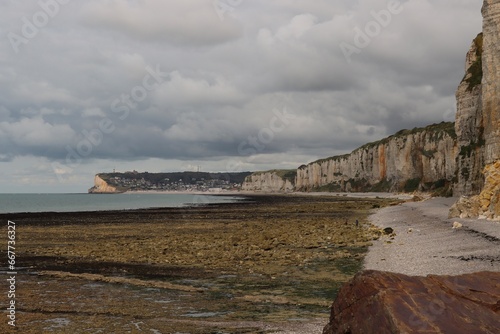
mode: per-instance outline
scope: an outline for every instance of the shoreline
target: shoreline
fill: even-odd
[[[65,202],[62,205],[54,200],[54,196],[69,195],[64,193],[58,194],[42,194],[42,196],[48,195],[47,199],[44,198],[38,202],[30,202],[32,197],[25,202],[21,200],[15,200],[24,204],[21,206],[13,206],[6,205],[0,209],[0,216],[39,214],[56,213],[72,213],[76,214],[84,212],[89,212],[97,214],[100,212],[128,212],[136,210],[153,210],[173,208],[184,208],[203,205],[221,204],[243,202],[248,195],[233,195],[229,194],[220,196],[216,194],[197,194],[188,192],[184,194],[180,193],[151,193],[152,197],[142,196],[149,193],[129,193],[130,198],[124,197],[118,198],[118,195],[125,195],[125,193],[107,194],[88,194],[84,193],[70,194],[81,196],[74,200]],[[170,195],[180,195],[177,197],[167,197]],[[79,205],[83,195],[83,205]],[[10,209],[14,211],[3,212]],[[157,195],[161,197],[153,197]],[[34,211],[26,211],[30,209]]]
[[[200,206],[88,212],[35,213],[0,216],[14,221],[19,219],[20,253],[30,271],[40,273],[23,276],[23,284],[31,299],[19,300],[29,306],[23,314],[33,327],[42,319],[49,321],[41,310],[58,304],[44,304],[46,299],[38,299],[48,287],[69,299],[56,308],[76,326],[78,319],[63,312],[74,298],[79,298],[92,291],[107,295],[109,300],[139,301],[147,297],[158,302],[147,307],[155,316],[144,320],[151,329],[167,328],[162,307],[169,310],[167,323],[178,331],[191,332],[187,328],[220,326],[224,328],[257,328],[281,334],[307,334],[320,333],[327,320],[328,313],[323,313],[334,300],[333,295],[321,301],[312,299],[321,286],[326,292],[334,288],[332,281],[347,279],[349,275],[364,269],[371,269],[400,272],[412,275],[455,274],[480,270],[500,271],[500,223],[462,219],[447,219],[448,208],[455,198],[434,198],[420,202],[405,202],[399,205],[395,197],[365,200],[367,193],[353,197],[326,193],[310,196],[301,193],[285,195],[281,194],[239,193],[247,202],[216,203]],[[352,253],[345,259],[358,261],[354,272],[340,273],[336,267],[334,253],[324,257],[334,250]],[[371,228],[370,223],[382,228],[391,227],[397,232],[392,241],[387,235],[373,241],[361,236]],[[120,321],[128,327],[142,304],[125,309],[109,304],[117,314],[123,314]],[[249,322],[249,313],[274,308],[281,315],[277,318],[264,313],[251,313],[254,320]],[[104,327],[109,316],[105,309],[96,317]],[[298,285],[314,289],[285,295],[283,291],[293,291]],[[186,299],[177,299],[178,286],[186,286]],[[292,309],[301,321],[286,321]],[[452,221],[462,221],[463,229],[452,229]],[[295,306],[308,304],[313,308],[305,313]],[[356,253],[354,247],[363,247],[367,252]],[[363,229],[355,227],[354,221],[358,219]],[[389,205],[378,210],[377,202]],[[355,237],[345,238],[346,233],[354,233]],[[301,277],[303,284],[293,283]],[[137,292],[144,296],[137,300]],[[195,312],[192,320],[188,312]],[[131,291],[127,285],[136,286]]]
[[[143,190],[138,191],[128,191],[118,194],[183,194],[225,196],[236,196],[240,195],[245,196],[301,196],[324,196],[341,197],[364,198],[377,198],[396,199],[409,200],[411,199],[416,195],[408,193],[373,192],[301,192],[297,191],[291,192],[275,192],[253,191],[212,191],[214,192],[206,191],[175,191]],[[418,196],[429,197],[427,194],[418,194]]]
[[[24,212],[0,213],[0,219],[9,220],[23,219],[32,220],[40,220],[49,217],[62,217],[66,216],[70,219],[74,220],[80,217],[87,218],[98,216],[108,217],[123,214],[127,215],[134,214],[138,215],[161,214],[168,214],[174,212],[184,212],[187,210],[206,207],[228,206],[245,204],[259,201],[255,198],[249,195],[247,195],[230,202],[224,202],[202,203],[198,204],[194,203],[189,203],[185,205],[179,206],[153,207],[128,209],[91,210],[83,211],[51,211],[29,212]],[[73,224],[80,224],[77,222],[73,222]]]
[[[357,227],[354,223],[358,218],[363,224],[373,207],[388,205],[396,201],[380,199],[367,200],[332,197],[249,195],[246,202],[223,203],[189,208],[173,208],[104,212],[25,214],[0,216],[16,222],[19,241],[17,245],[20,285],[25,292],[18,297],[19,305],[23,305],[23,329],[27,333],[39,333],[39,325],[60,318],[66,319],[64,332],[79,332],[90,327],[106,328],[110,332],[133,331],[135,319],[147,311],[141,328],[167,332],[186,332],[200,334],[210,332],[235,332],[237,327],[250,332],[298,333],[303,334],[319,333],[328,320],[328,310],[338,288],[359,270],[362,258],[374,235],[371,231]],[[95,298],[104,301],[96,310]],[[110,318],[121,327],[110,327]],[[95,314],[90,325],[88,314]]]
[[[380,270],[418,276],[425,276],[430,274],[443,275],[456,275],[481,271],[500,271],[500,222],[475,219],[448,218],[449,207],[454,203],[455,198],[432,198],[421,202],[406,202],[394,207],[381,208],[369,217],[369,221],[376,226],[381,228],[392,227],[396,235],[392,238],[387,236],[373,242],[364,259],[364,269]],[[461,227],[453,229],[453,222],[461,223]]]
[[[109,213],[130,212],[144,210],[159,210],[173,208],[187,208],[207,205],[209,206],[214,205],[236,203],[241,203],[246,201],[250,198],[263,198],[261,199],[277,197],[287,198],[294,197],[324,197],[347,198],[360,199],[364,198],[369,199],[378,199],[410,200],[415,196],[411,194],[399,193],[341,193],[337,192],[333,193],[327,192],[292,192],[288,193],[270,192],[236,191],[208,192],[176,191],[163,191],[150,190],[146,191],[137,191],[118,193],[94,193],[88,195],[139,195],[143,194],[160,195],[192,195],[197,197],[197,203],[185,203],[181,205],[171,206],[154,206],[141,208],[119,209],[114,208],[97,210],[93,209],[85,210],[61,211],[47,210],[49,211],[33,211],[11,212],[0,212],[0,217],[5,217],[15,215],[46,214],[60,214],[64,213],[69,214],[91,213],[95,214],[104,213]],[[233,201],[224,203],[216,202],[212,203],[203,201],[203,196],[226,197],[234,197]],[[426,196],[421,194],[418,196]]]

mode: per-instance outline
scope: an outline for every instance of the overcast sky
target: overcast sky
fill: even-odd
[[[0,0],[0,192],[85,192],[93,183],[93,175],[100,172],[135,170],[153,172],[195,170],[200,166],[202,171],[252,171],[276,168],[293,168],[320,158],[347,153],[367,142],[377,140],[402,129],[455,119],[455,89],[463,76],[465,55],[472,40],[481,30],[481,0],[411,0],[407,1],[359,0],[53,0],[28,1]]]

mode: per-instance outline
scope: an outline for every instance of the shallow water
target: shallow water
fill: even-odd
[[[190,205],[217,203],[228,203],[236,201],[241,198],[233,196],[222,196],[191,194],[160,194],[156,193],[146,194],[136,194],[132,193],[118,194],[12,194],[0,194],[0,213],[43,212],[69,212],[92,211],[121,210],[172,207],[180,207]]]
[[[339,287],[359,269],[365,251],[373,236],[369,230],[353,223],[357,219],[363,222],[368,212],[375,205],[383,204],[381,200],[327,198],[265,197],[219,206],[130,211],[96,214],[92,212],[49,214],[3,215],[7,219],[16,220],[18,237],[19,265],[29,269],[19,272],[19,318],[22,322],[23,333],[40,333],[42,328],[51,327],[48,333],[79,333],[90,330],[94,333],[160,332],[165,333],[270,333],[270,329],[301,328],[293,333],[319,332],[328,319],[329,309]],[[315,327],[314,331],[304,331],[312,322]],[[5,329],[0,322],[0,333]],[[70,319],[57,322],[52,319]]]

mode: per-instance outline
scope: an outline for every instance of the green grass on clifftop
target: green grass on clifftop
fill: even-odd
[[[455,122],[442,122],[429,125],[425,127],[416,127],[412,129],[403,129],[394,134],[390,136],[374,142],[368,143],[356,149],[350,154],[339,155],[321,159],[315,161],[310,163],[309,165],[314,164],[320,164],[327,161],[332,160],[339,160],[346,159],[353,153],[359,150],[364,150],[372,148],[381,145],[385,144],[394,139],[408,136],[409,135],[418,133],[426,131],[432,133],[432,140],[440,140],[446,135],[447,135],[454,139],[457,137],[455,131]],[[304,165],[299,168],[304,168],[307,166]]]
[[[482,79],[483,75],[482,66],[483,39],[483,33],[479,33],[474,40],[476,51],[476,55],[477,59],[469,68],[464,76],[463,81],[468,83],[467,91],[471,92],[475,87],[481,84]]]

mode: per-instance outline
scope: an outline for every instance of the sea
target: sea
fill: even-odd
[[[153,208],[178,207],[216,203],[224,203],[235,202],[243,198],[236,196],[221,196],[198,194],[129,193],[117,194],[95,194],[79,193],[57,194],[4,194],[0,193],[0,213],[50,212],[73,212],[92,211],[125,210]]]

